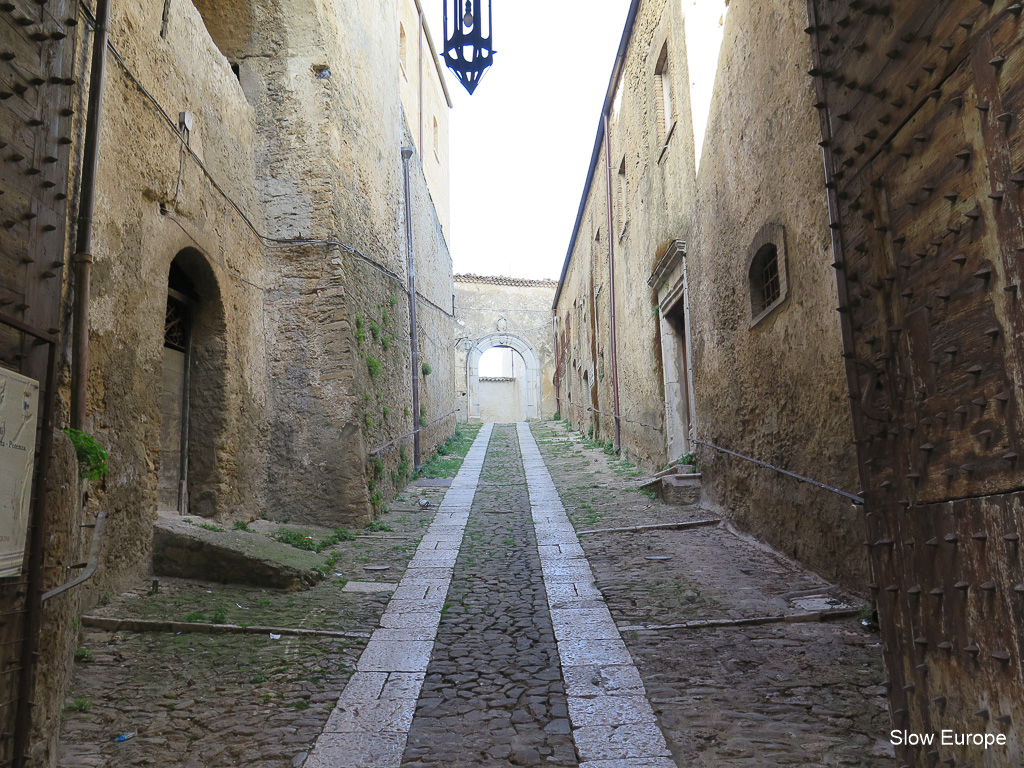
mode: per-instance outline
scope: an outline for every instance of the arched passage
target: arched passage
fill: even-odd
[[[220,293],[214,273],[207,260],[199,251],[190,248],[180,251],[169,266],[162,354],[160,456],[158,479],[158,509],[211,517],[217,513],[224,468],[220,465],[217,448],[224,432],[227,400],[226,381],[226,327]]]
[[[531,344],[521,337],[508,333],[499,332],[482,337],[474,343],[467,357],[467,391],[469,416],[470,420],[481,420],[480,377],[479,370],[481,357],[489,349],[496,347],[503,347],[511,349],[520,356],[525,367],[526,420],[539,420],[541,416],[542,379],[539,357]]]

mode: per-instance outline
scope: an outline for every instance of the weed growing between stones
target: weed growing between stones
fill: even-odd
[[[302,531],[283,528],[278,530],[274,536],[276,540],[301,550],[319,553],[343,541],[353,541],[357,537],[353,533],[344,528],[336,528],[331,535],[318,540]]]
[[[80,468],[80,477],[93,481],[103,479],[107,473],[107,467],[108,453],[102,444],[92,436],[79,430],[69,428],[62,430],[70,439],[75,449]]]
[[[68,708],[73,711],[78,712],[88,712],[93,706],[91,699],[80,696],[73,699]]]
[[[435,455],[421,467],[420,476],[427,478],[453,478],[457,474],[466,454],[476,437],[481,425],[457,424],[455,432],[448,440],[438,446]]]

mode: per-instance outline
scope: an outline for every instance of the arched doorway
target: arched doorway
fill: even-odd
[[[527,407],[526,366],[521,355],[510,347],[495,346],[483,352],[479,365],[478,387],[480,406],[480,421],[485,422],[518,422],[527,420]]]
[[[217,513],[221,469],[218,464],[216,446],[224,425],[226,401],[225,368],[225,325],[216,277],[205,257],[195,249],[186,249],[176,256],[169,268],[163,338],[160,407],[161,419],[157,500],[159,510],[212,516]]]
[[[473,421],[483,421],[485,416],[496,415],[489,402],[485,410],[482,398],[482,385],[509,383],[507,396],[512,400],[504,412],[497,412],[502,416],[501,421],[524,420],[539,420],[541,416],[541,381],[539,357],[530,343],[514,334],[494,333],[477,340],[467,356],[467,384],[469,419]],[[488,377],[481,381],[480,364],[484,353],[494,348],[507,349],[508,376]],[[511,382],[487,381],[494,379],[511,379]]]

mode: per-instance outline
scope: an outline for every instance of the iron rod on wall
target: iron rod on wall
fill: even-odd
[[[81,430],[84,423],[86,399],[88,364],[90,283],[91,279],[93,218],[95,213],[96,181],[102,112],[102,103],[106,72],[106,57],[110,11],[110,0],[98,0],[96,8],[88,106],[82,164],[82,176],[76,239],[76,252],[74,256],[75,286],[72,354],[71,427]]]

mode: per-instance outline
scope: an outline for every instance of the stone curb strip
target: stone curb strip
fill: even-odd
[[[646,694],[642,680],[595,583],[592,571],[527,424],[519,423],[518,430],[545,585],[562,668],[574,741],[580,758],[580,768],[676,768]]]
[[[860,616],[861,611],[856,609],[845,609],[830,611],[820,611],[736,619],[721,619],[697,620],[681,623],[665,625],[625,625],[619,627],[620,632],[631,631],[656,631],[714,628],[743,627],[785,623],[807,623],[852,618]]]
[[[651,524],[612,528],[592,529],[577,532],[577,536],[581,536],[608,533],[631,533],[661,530],[685,530],[718,525],[722,522],[720,518],[670,523]]]
[[[304,764],[304,768],[400,768],[411,725],[435,641],[445,601],[491,435],[492,425],[482,427],[416,552],[360,658],[323,731]]]
[[[367,632],[343,631],[334,630],[276,627],[259,625],[216,624],[192,622],[181,622],[103,617],[86,615],[81,618],[81,626],[111,631],[192,633],[199,634],[243,634],[266,635],[270,634],[296,636],[364,639],[372,636]]]

